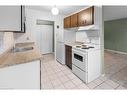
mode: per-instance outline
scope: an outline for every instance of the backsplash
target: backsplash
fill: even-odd
[[[26,32],[28,33],[14,33],[15,44],[16,43],[29,42],[34,42],[34,41],[30,32]]]
[[[0,37],[0,54],[4,53],[5,51],[12,47],[13,47],[14,43],[13,33],[11,32],[4,32]]]
[[[0,35],[0,54],[4,53],[5,51],[13,47],[15,43],[29,42],[33,42],[32,37],[31,39],[30,34],[26,33],[28,34],[20,33],[6,32],[1,32]]]
[[[75,42],[76,40],[76,32],[71,30],[64,30],[64,41],[69,43],[70,42]]]
[[[7,32],[0,32],[0,54],[2,54],[9,49],[13,47],[15,43],[29,42],[33,42],[33,38],[30,37],[32,36],[28,33],[23,34],[25,33],[19,33]]]
[[[80,42],[84,42],[88,43],[92,42],[90,43],[100,44],[100,40],[99,33],[98,31],[77,31],[76,34],[76,41]]]
[[[0,47],[2,45],[4,32],[0,32]]]

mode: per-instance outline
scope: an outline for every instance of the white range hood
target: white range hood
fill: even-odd
[[[98,26],[96,25],[90,25],[86,26],[83,26],[71,28],[66,29],[68,30],[79,31],[84,31],[85,30],[89,31],[90,30],[95,30],[93,31],[98,30],[99,30]]]
[[[78,31],[89,30],[98,30],[99,29],[97,25],[87,25],[89,26],[85,26],[79,27],[77,29]]]

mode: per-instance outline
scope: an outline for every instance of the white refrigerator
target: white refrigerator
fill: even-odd
[[[56,59],[59,63],[64,64],[65,64],[65,52],[64,39],[64,32],[62,30],[61,32],[59,28],[56,34]]]

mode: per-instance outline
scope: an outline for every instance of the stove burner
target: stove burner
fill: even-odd
[[[76,46],[76,48],[81,48],[81,46]]]
[[[95,48],[91,46],[90,46],[88,47],[82,47],[82,49],[86,49]]]
[[[87,45],[82,45],[82,47],[87,47]]]
[[[95,48],[91,46],[90,46],[89,48]]]
[[[95,47],[84,45],[77,45],[76,48],[87,49],[93,48]]]
[[[84,47],[81,49],[90,49],[88,47]]]

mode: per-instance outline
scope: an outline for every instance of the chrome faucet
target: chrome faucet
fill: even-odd
[[[93,42],[92,41],[91,37],[89,40],[89,43]]]

